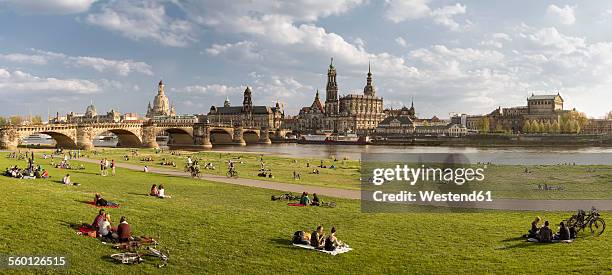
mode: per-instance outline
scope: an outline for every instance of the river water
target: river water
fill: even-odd
[[[528,147],[460,147],[430,146],[382,146],[366,145],[362,146],[350,145],[327,145],[285,143],[283,144],[239,146],[214,146],[213,151],[233,151],[256,152],[275,155],[304,158],[336,158],[361,159],[361,153],[382,154],[411,153],[416,154],[432,153],[455,154],[465,155],[472,163],[481,162],[487,163],[524,165],[572,163],[581,164],[593,164],[612,165],[612,147],[584,147],[580,148]]]
[[[487,163],[526,165],[571,163],[593,165],[591,164],[612,165],[612,147],[458,147],[436,146],[403,146],[347,145],[312,144],[281,143],[268,145],[228,146],[214,145],[213,151],[249,152],[284,156],[302,158],[312,158],[316,159],[333,158],[341,159],[346,158],[354,160],[361,159],[361,153],[382,154],[406,153],[417,154],[432,153],[455,154],[461,154],[468,158],[472,163],[482,162]],[[114,147],[117,141],[110,141],[94,140],[94,147]]]

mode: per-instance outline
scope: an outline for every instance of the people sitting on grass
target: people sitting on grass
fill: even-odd
[[[147,173],[148,171],[148,166],[145,165],[143,169],[143,172]]]
[[[125,216],[121,216],[120,223],[117,229],[118,240],[121,242],[128,242],[132,240],[132,234],[130,225],[129,225]]]
[[[47,170],[45,169],[44,168],[40,176],[40,177],[44,179],[49,178],[49,174]]]
[[[74,184],[72,182],[69,174],[67,174],[63,177],[62,182],[65,185],[70,185]]]
[[[320,173],[319,169],[315,168],[314,170],[313,168],[312,174],[320,174]]]
[[[170,196],[168,196],[165,194],[165,190],[163,185],[160,184],[158,190],[158,196],[156,197],[161,198],[170,198]]]
[[[98,223],[97,234],[99,237],[104,238],[112,239],[112,227],[108,215],[103,215],[102,220]]]
[[[104,209],[100,209],[99,212],[99,213],[94,219],[94,220],[91,225],[92,228],[98,230],[101,223],[106,217],[106,213]]]
[[[303,193],[300,199],[300,204],[305,205],[310,205],[311,200],[310,199],[307,192],[303,192]]]
[[[215,170],[215,168],[213,164],[214,163],[209,162],[207,164],[206,162],[204,169],[213,170]]]
[[[319,206],[321,205],[321,201],[320,199],[316,193],[313,193],[313,198],[310,204],[310,205],[315,206]]]
[[[300,180],[301,178],[301,177],[300,173],[296,172],[297,171],[293,171],[293,179],[296,180]]]
[[[538,235],[538,241],[542,243],[545,243],[552,242],[553,238],[553,234],[551,229],[549,227],[549,222],[547,221],[545,221],[544,226],[541,228],[540,229]]]
[[[316,230],[311,235],[310,241],[310,245],[316,248],[317,249],[323,249],[324,247],[324,243],[325,241],[323,227],[320,225],[318,225]]]
[[[344,245],[343,244],[340,240],[337,239],[336,234],[336,228],[334,227],[332,227],[331,232],[331,234],[326,237],[324,243],[324,249],[327,251],[333,251],[337,248]]]
[[[553,239],[556,240],[571,240],[570,231],[568,227],[567,228],[564,222],[560,222],[560,225],[559,232],[553,236]]]
[[[150,193],[150,194],[148,195],[157,197],[159,194],[159,192],[156,184],[153,184],[151,188]]]
[[[531,224],[531,228],[528,232],[530,233],[526,236],[529,238],[537,238],[539,230],[540,230],[539,225],[541,219],[538,215]]]

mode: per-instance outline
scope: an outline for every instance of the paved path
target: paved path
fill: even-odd
[[[575,211],[578,209],[590,210],[592,206],[600,210],[612,210],[612,200],[536,200],[514,199],[495,199],[494,202],[462,203],[431,203],[428,205],[441,206],[448,206],[468,208],[505,210],[528,210],[537,211],[541,210],[550,211]],[[276,190],[285,192],[302,193],[302,192],[315,193],[325,196],[348,199],[361,199],[361,191],[326,187],[276,182],[244,178],[229,178],[222,176],[206,174],[202,174],[200,179],[231,184]],[[183,177],[190,177],[189,173],[173,169],[156,167],[148,167],[149,173],[153,173]],[[136,164],[116,162],[118,167],[132,170],[143,171],[145,166]],[[98,164],[101,161],[93,159],[81,158],[79,161]]]

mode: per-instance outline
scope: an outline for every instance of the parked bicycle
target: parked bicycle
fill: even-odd
[[[588,214],[583,210],[579,210],[577,214],[574,215],[564,222],[570,227],[575,227],[577,234],[580,230],[584,230],[588,225],[592,235],[601,235],[605,230],[605,219],[601,218],[599,212],[593,207]]]

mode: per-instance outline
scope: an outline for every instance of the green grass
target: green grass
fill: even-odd
[[[477,213],[439,213],[427,212],[372,214],[361,213],[359,201],[337,199],[338,208],[307,208],[287,207],[284,202],[270,202],[270,195],[281,192],[119,169],[116,177],[97,176],[97,165],[85,163],[86,171],[70,171],[73,180],[83,185],[76,187],[62,185],[56,182],[66,171],[51,168],[51,180],[22,180],[0,177],[0,207],[0,255],[38,254],[67,255],[70,261],[70,268],[63,271],[69,273],[164,273],[177,274],[220,273],[393,273],[500,273],[549,273],[556,272],[611,273],[612,265],[610,231],[597,238],[584,235],[574,243],[542,245],[526,242],[518,237],[526,231],[532,218],[537,215],[556,223],[572,214],[553,212],[486,211]],[[101,192],[106,199],[120,203],[123,207],[109,210],[115,222],[121,215],[128,218],[136,235],[152,235],[172,254],[169,266],[161,270],[149,263],[132,266],[111,263],[105,257],[117,251],[95,239],[77,236],[68,224],[92,221],[98,209],[81,202],[92,200],[94,192]],[[312,230],[318,224],[337,227],[339,237],[355,250],[335,257],[316,252],[293,248],[288,241],[295,230]],[[162,200],[145,196],[152,183],[164,184],[172,199]],[[15,159],[0,158],[0,168],[18,163]],[[603,212],[603,217],[608,218],[611,212]]]
[[[155,154],[153,150],[143,149],[139,151],[139,157],[131,157],[129,161],[124,161],[123,156],[130,154],[128,149],[98,149],[99,154],[89,156],[98,159],[106,157],[121,162],[183,170],[188,156],[201,160],[200,162],[212,162],[217,170],[203,170],[204,174],[225,175],[227,168],[226,160],[239,158],[243,162],[236,165],[241,177],[262,180],[339,188],[356,190],[360,190],[360,162],[355,160],[339,160],[334,162],[331,158],[324,160],[324,165],[329,166],[335,163],[337,169],[319,169],[321,174],[315,175],[310,173],[315,166],[319,165],[321,160],[317,159],[301,159],[267,155],[262,156],[267,167],[272,170],[274,178],[263,178],[257,176],[260,166],[260,154],[249,153],[207,152],[180,152],[181,156],[172,155],[168,153]],[[485,171],[485,181],[469,183],[477,190],[491,190],[494,198],[539,199],[612,199],[612,165],[534,165],[530,166],[512,165],[488,165]],[[564,191],[547,191],[537,190],[539,184],[543,185],[564,187]],[[178,167],[164,166],[160,164],[164,158],[169,161],[174,161]],[[301,180],[293,180],[293,170],[301,174]],[[145,157],[152,157],[155,161],[151,162],[141,161]],[[306,162],[310,162],[310,168],[306,167]],[[524,173],[526,167],[531,173]],[[466,186],[459,187],[465,190]]]

